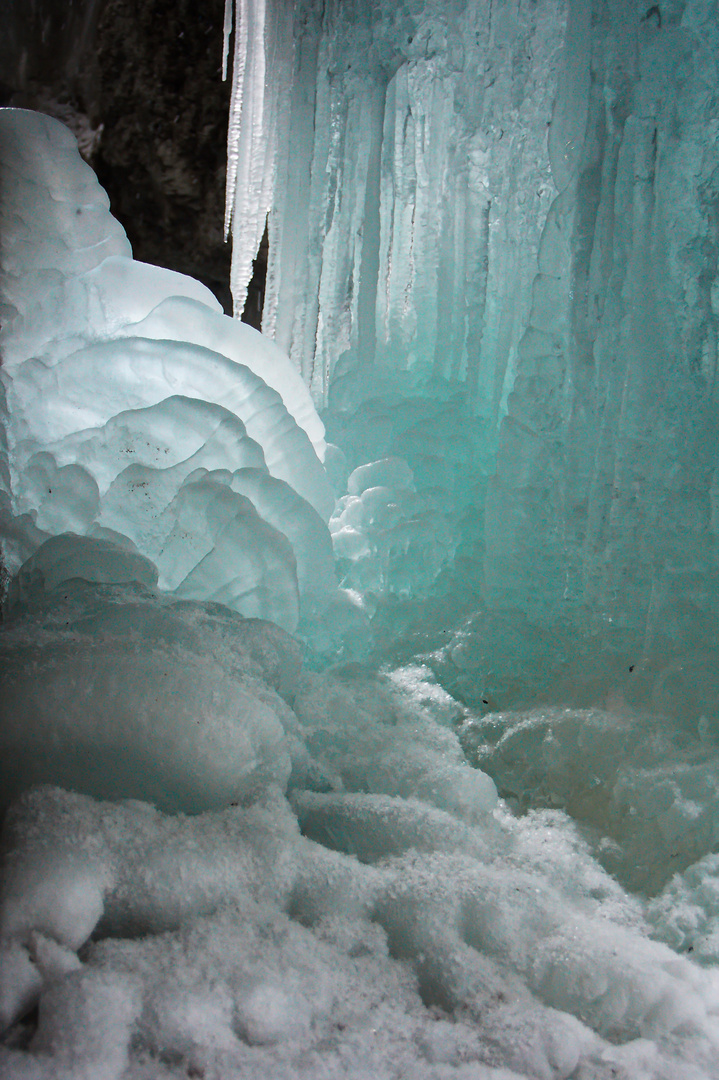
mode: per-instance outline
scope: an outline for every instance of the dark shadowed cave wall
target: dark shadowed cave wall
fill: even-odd
[[[201,4],[170,0],[8,0],[3,5],[3,33],[0,37],[0,104],[31,108],[56,116],[75,130],[82,151],[110,196],[112,211],[126,229],[136,258],[196,277],[213,290],[229,313],[232,305],[229,289],[230,246],[223,238],[227,119],[231,84],[221,79],[223,0],[207,0]],[[245,314],[246,321],[260,325],[262,270],[251,287]]]

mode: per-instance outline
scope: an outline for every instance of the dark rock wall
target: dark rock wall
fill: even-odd
[[[231,84],[221,80],[223,0],[205,0],[200,4],[186,0],[7,0],[3,41],[0,45],[0,103],[39,109],[63,119],[77,133],[81,148],[110,196],[113,212],[125,227],[136,258],[194,276],[211,288],[229,312],[232,308],[229,287],[230,247],[223,239],[227,120]],[[256,284],[248,305],[248,320],[256,323],[261,303]]]

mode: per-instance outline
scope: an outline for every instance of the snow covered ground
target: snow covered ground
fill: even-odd
[[[710,855],[674,877],[652,902],[624,890],[598,860],[622,844],[596,827],[585,830],[558,808],[513,815],[486,774],[468,766],[458,738],[468,717],[420,666],[377,676],[357,667],[319,673],[303,670],[295,641],[271,624],[241,618],[210,604],[159,598],[146,585],[102,586],[73,582],[19,613],[4,629],[3,790],[12,790],[12,769],[45,783],[14,800],[3,833],[1,1007],[7,1030],[0,1053],[0,1069],[7,1078],[317,1077],[538,1078],[709,1078],[719,1076],[719,975],[715,968],[719,920],[715,857]],[[622,717],[569,713],[523,718],[555,734],[622,730]],[[624,831],[651,863],[653,820]],[[574,780],[582,755],[564,763],[555,753],[555,789]],[[540,760],[523,749],[519,759],[537,771]],[[39,1014],[24,1015],[39,997]]]

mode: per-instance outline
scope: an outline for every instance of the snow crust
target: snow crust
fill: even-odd
[[[715,914],[707,889],[710,855],[649,905],[628,893],[600,866],[588,842],[562,811],[536,809],[521,819],[508,814],[488,776],[466,764],[455,729],[457,705],[423,670],[410,669],[380,678],[355,667],[333,673],[303,671],[295,641],[271,624],[249,621],[213,605],[173,601],[141,586],[79,585],[15,616],[6,633],[6,649],[34,651],[33,678],[51,690],[14,699],[1,760],[13,754],[13,730],[57,749],[34,779],[62,780],[72,791],[44,785],[20,795],[7,812],[2,837],[0,1005],[11,1035],[0,1048],[4,1077],[179,1077],[198,1070],[217,1077],[417,1076],[430,1078],[717,1077],[719,985],[715,971],[705,970],[651,936]],[[112,790],[125,763],[122,799],[105,801]],[[141,681],[147,671],[159,694],[155,705]],[[198,814],[167,813],[169,799]],[[39,997],[38,1022],[21,1020]],[[68,766],[73,748],[82,746],[82,761]],[[162,797],[152,771],[162,761]],[[139,736],[138,725],[150,711],[152,724]],[[135,756],[144,738],[149,751],[142,762]],[[94,650],[89,694],[86,656]],[[27,677],[19,664],[10,685]]]

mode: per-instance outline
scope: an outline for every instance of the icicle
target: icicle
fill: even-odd
[[[466,383],[476,408],[497,426],[513,382],[518,344],[529,312],[539,236],[555,191],[546,146],[546,131],[555,94],[566,21],[566,0],[547,0],[539,17],[531,0],[491,6],[484,0],[425,0],[412,8],[399,38],[392,0],[296,0],[296,63],[270,62],[270,40],[276,40],[278,57],[285,56],[278,16],[290,0],[265,0],[273,16],[266,19],[265,56],[275,92],[266,91],[263,127],[277,141],[266,144],[271,197],[261,204],[262,215],[271,205],[269,261],[263,327],[285,348],[320,401],[337,374],[353,372],[358,394],[364,382],[356,372],[371,365],[383,378],[399,371],[419,380],[430,370]],[[242,280],[259,233],[242,224],[239,195],[233,211],[235,236],[252,251],[235,265]],[[285,108],[284,73],[292,75]],[[581,125],[570,109],[571,133]],[[557,120],[556,137],[568,128]],[[512,58],[522,55],[521,71]]]
[[[225,4],[223,30],[223,47],[222,70],[222,80],[226,82],[229,51],[229,41],[233,27],[233,0],[225,0]]]
[[[292,5],[285,0],[269,4],[264,0],[236,0],[234,66],[228,137],[228,158],[225,221],[225,237],[233,233],[231,284],[236,316],[242,313],[253,264],[273,201],[277,160],[279,116],[288,96],[293,64]],[[225,28],[227,34],[229,4],[232,0],[227,0]],[[271,79],[267,77],[268,63],[272,69]]]
[[[229,236],[234,206],[240,148],[241,128],[248,43],[248,10],[251,0],[236,0],[236,21],[233,66],[233,78],[228,129],[228,155],[226,185],[225,221],[224,225],[225,239]],[[228,5],[233,0],[227,0]]]

